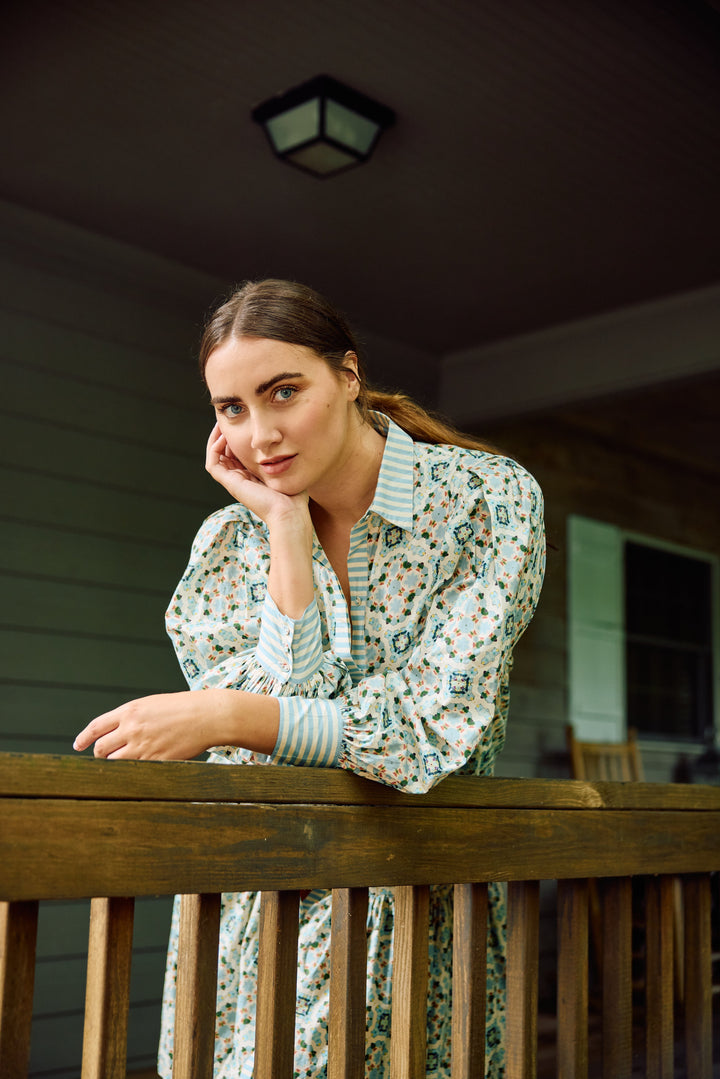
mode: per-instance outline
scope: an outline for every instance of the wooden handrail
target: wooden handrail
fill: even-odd
[[[281,1079],[292,1072],[292,1026],[298,895],[303,889],[333,889],[331,1047],[328,1079],[361,1078],[363,1044],[350,1017],[363,1010],[364,921],[369,885],[397,889],[392,1079],[417,1079],[423,1058],[428,885],[455,884],[455,994],[453,1079],[482,1074],[484,1046],[485,927],[488,881],[508,882],[508,1023],[514,1035],[507,1070],[508,1079],[533,1079],[537,1034],[538,881],[553,879],[559,883],[558,1062],[562,1079],[587,1075],[587,878],[600,878],[605,896],[604,1019],[607,1077],[624,1074],[629,1062],[630,924],[629,877],[648,874],[648,1062],[652,1076],[671,1074],[673,1006],[667,988],[672,959],[673,880],[685,879],[687,1079],[710,1079],[711,1059],[709,873],[720,870],[720,789],[692,786],[450,777],[427,795],[409,795],[339,771],[272,767],[235,767],[189,763],[105,762],[79,758],[0,754],[0,899],[6,903],[0,929],[4,961],[0,974],[0,1051],[21,1076],[29,1038],[28,995],[38,900],[94,897],[83,1079],[121,1079],[124,1041],[107,1017],[126,1007],[127,961],[133,896],[183,893],[178,1004],[186,1036],[176,1047],[175,1079],[212,1075],[213,992],[220,892],[254,890],[263,891],[257,1075]],[[113,981],[106,972],[113,949],[124,976]]]

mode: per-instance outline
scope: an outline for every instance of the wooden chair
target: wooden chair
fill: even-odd
[[[632,729],[628,730],[627,741],[620,743],[608,743],[580,741],[576,739],[572,725],[568,725],[566,729],[567,743],[570,755],[572,777],[590,782],[607,781],[619,781],[642,782],[644,778],[636,731]]]
[[[573,727],[569,724],[566,728],[566,737],[573,778],[591,782],[611,781],[626,782],[644,782],[644,773],[635,729],[629,727],[626,742],[611,743],[580,741],[575,736]],[[680,1001],[683,996],[683,916],[681,887],[678,879],[674,888],[673,944],[675,955],[675,992]],[[602,914],[599,890],[596,881],[591,881],[589,891],[589,912],[591,932],[598,971],[602,976]],[[639,913],[633,920],[639,936],[643,934],[644,920]],[[638,976],[633,979],[634,989],[644,988],[644,977]],[[633,950],[634,965],[641,962],[642,947]]]

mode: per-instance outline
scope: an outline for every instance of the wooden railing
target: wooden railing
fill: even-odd
[[[127,1008],[134,896],[181,893],[183,900],[176,1014],[174,1079],[211,1077],[220,891],[263,891],[255,1079],[287,1079],[292,1073],[298,903],[301,889],[333,888],[332,965],[328,1079],[363,1079],[367,886],[396,887],[391,1076],[395,1079],[420,1079],[425,1073],[428,885],[454,883],[453,1079],[476,1079],[484,1074],[486,882],[508,881],[507,1077],[529,1079],[536,1072],[539,881],[558,881],[557,1074],[565,1079],[588,1074],[588,878],[602,878],[604,921],[602,1032],[604,1077],[620,1079],[631,1076],[631,876],[647,876],[645,998],[647,1075],[664,1079],[673,1075],[673,961],[674,878],[681,878],[684,910],[684,1074],[690,1079],[710,1079],[712,1072],[711,932],[710,873],[720,869],[720,789],[693,786],[449,778],[426,796],[410,796],[335,770],[213,766],[196,763],[97,762],[90,759],[0,754],[0,879],[2,962],[0,973],[0,1054],[2,1076],[12,1079],[27,1074],[38,900],[92,896],[82,1079],[125,1079]]]

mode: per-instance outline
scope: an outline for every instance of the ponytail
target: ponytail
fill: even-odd
[[[458,430],[441,417],[431,413],[404,394],[383,392],[367,387],[362,404],[368,411],[377,411],[387,415],[415,441],[439,445],[450,445],[493,453],[498,453],[496,448],[476,437]]]

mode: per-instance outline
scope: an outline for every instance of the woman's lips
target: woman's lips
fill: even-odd
[[[296,455],[289,455],[260,462],[259,467],[267,476],[276,476],[281,474],[287,470],[294,460]]]

